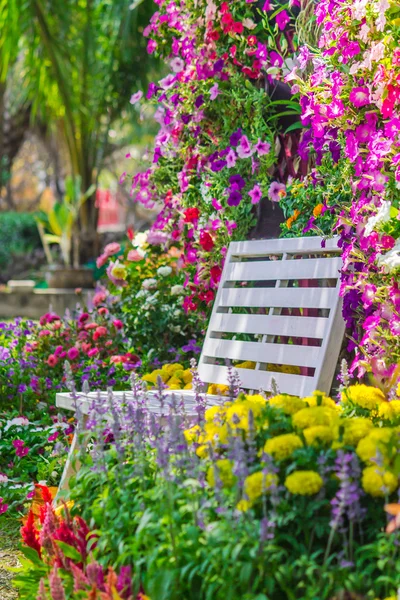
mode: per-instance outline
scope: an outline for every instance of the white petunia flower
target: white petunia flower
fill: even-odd
[[[391,203],[388,201],[384,201],[379,208],[377,213],[369,218],[365,227],[364,233],[365,237],[371,235],[372,231],[375,230],[376,226],[382,223],[386,222],[390,220],[390,213]]]

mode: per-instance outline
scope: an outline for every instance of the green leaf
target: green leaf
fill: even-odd
[[[59,540],[54,541],[59,547],[67,558],[69,558],[75,562],[78,563],[82,562],[82,555],[77,549],[70,545],[66,543]]]
[[[289,133],[289,132],[304,128],[304,125],[300,122],[296,122],[288,127],[285,131],[285,134]]]
[[[37,552],[37,551],[32,548],[25,546],[21,546],[21,551],[24,556],[35,565],[43,565],[43,563]]]

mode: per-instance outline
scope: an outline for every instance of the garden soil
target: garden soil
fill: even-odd
[[[5,519],[0,526],[0,600],[16,600],[18,597],[18,593],[12,585],[12,581],[13,574],[7,568],[20,566],[18,558],[19,556],[18,547],[19,533],[18,535],[19,524],[14,522],[7,522]]]

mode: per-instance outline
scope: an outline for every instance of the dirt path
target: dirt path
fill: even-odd
[[[4,518],[0,518],[0,600],[16,600],[18,595],[11,583],[12,575],[14,575],[7,570],[7,567],[15,567],[19,565],[18,558],[19,524],[18,522],[9,520]]]

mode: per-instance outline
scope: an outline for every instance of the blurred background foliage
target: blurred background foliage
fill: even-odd
[[[152,141],[153,132],[151,120],[143,118],[129,102],[132,93],[145,86],[148,79],[154,78],[158,65],[146,52],[146,40],[142,34],[154,10],[154,2],[148,0],[86,0],[0,0],[0,210],[31,210],[55,201],[62,202],[66,176],[79,176],[83,194],[93,184],[116,189],[119,176],[124,169],[125,154],[129,151],[133,157],[140,155],[142,148]],[[83,255],[94,257],[98,251],[96,193],[81,209],[80,222]]]

